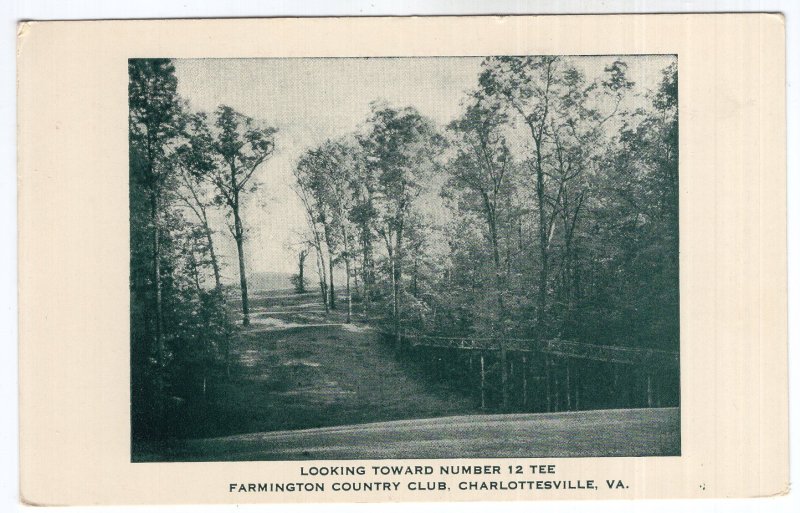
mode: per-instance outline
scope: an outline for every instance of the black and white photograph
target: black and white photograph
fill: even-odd
[[[130,263],[130,364],[131,462],[666,456],[681,455],[679,278],[678,59],[676,55],[509,55],[466,57],[191,59],[149,58],[128,60]]]

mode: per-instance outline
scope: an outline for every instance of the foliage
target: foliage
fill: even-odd
[[[178,404],[203,400],[207,382],[223,377],[232,329],[216,267],[211,233],[204,213],[209,204],[203,201],[206,176],[211,170],[205,116],[189,114],[177,94],[177,83],[171,61],[164,59],[136,59],[129,61],[130,246],[131,334],[131,394],[132,438],[137,439],[169,436],[176,427],[169,420]],[[214,287],[205,286],[213,266],[217,279]],[[196,222],[191,222],[185,215],[188,207],[196,212]]]
[[[242,308],[242,321],[244,325],[249,325],[249,303],[244,244],[246,236],[246,230],[242,217],[242,211],[245,194],[254,192],[259,187],[259,182],[253,179],[256,171],[274,153],[276,128],[264,125],[250,117],[240,113],[228,106],[222,105],[216,111],[214,124],[215,130],[208,139],[210,150],[215,160],[210,180],[215,187],[215,201],[217,205],[226,207],[225,212],[229,219],[228,227],[237,247]]]
[[[300,274],[296,273],[291,275],[289,279],[292,286],[296,293],[303,293],[306,291],[308,284],[307,280],[305,276],[301,278]]]
[[[676,349],[678,337],[677,210],[677,67],[665,68],[661,88],[650,94],[646,107],[632,108],[641,92],[628,76],[624,58],[609,62],[602,77],[589,81],[568,57],[492,57],[484,60],[476,89],[466,96],[462,115],[442,131],[411,107],[397,108],[376,102],[368,119],[348,140],[358,144],[331,142],[308,150],[298,162],[296,177],[311,206],[310,227],[322,233],[346,224],[350,234],[347,253],[360,271],[364,312],[393,332],[409,331],[432,335],[543,339],[558,337],[603,344]],[[343,260],[341,235],[319,240],[335,264]]]

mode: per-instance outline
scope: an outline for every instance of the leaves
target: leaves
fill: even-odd
[[[212,133],[211,146],[216,161],[212,180],[218,191],[217,203],[226,205],[234,210],[239,210],[240,194],[255,191],[258,187],[258,182],[251,182],[252,178],[259,166],[271,157],[275,149],[276,128],[258,122],[225,105],[219,107],[215,113],[214,125],[217,129]]]

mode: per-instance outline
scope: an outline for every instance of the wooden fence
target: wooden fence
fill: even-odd
[[[505,339],[509,410],[551,412],[588,409],[675,406],[679,405],[679,353],[653,349],[610,346],[562,340]],[[431,379],[459,388],[474,395],[483,409],[496,410],[501,406],[501,364],[498,339],[446,337],[407,334],[402,337],[403,352],[417,365],[425,369]]]

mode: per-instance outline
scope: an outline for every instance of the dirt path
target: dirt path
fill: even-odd
[[[342,311],[325,314],[314,295],[298,295],[285,293],[277,296],[254,296],[250,326],[242,331],[240,338],[232,349],[233,362],[231,383],[217,387],[213,394],[217,419],[214,435],[319,427],[413,418],[476,413],[474,400],[440,386],[433,386],[424,375],[395,358],[390,346],[382,341],[379,335],[362,323],[344,324]]]

